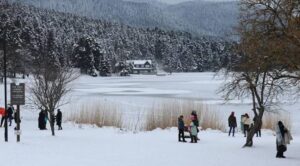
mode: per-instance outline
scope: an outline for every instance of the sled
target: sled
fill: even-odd
[[[191,134],[190,133],[189,128],[190,127],[186,126],[184,128],[184,138],[191,138]]]

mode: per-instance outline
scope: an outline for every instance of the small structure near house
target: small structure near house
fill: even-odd
[[[132,74],[156,74],[156,70],[151,60],[127,60],[126,63],[129,67],[130,68],[129,72]]]
[[[120,76],[129,76],[129,74],[128,70],[124,69],[122,69],[120,73]]]

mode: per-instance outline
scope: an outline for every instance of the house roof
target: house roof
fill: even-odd
[[[152,64],[152,61],[150,60],[128,60],[125,62],[129,63],[133,63],[135,65],[143,65],[147,62],[150,64]]]

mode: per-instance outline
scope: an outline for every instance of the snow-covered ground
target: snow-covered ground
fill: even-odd
[[[286,153],[287,159],[275,159],[275,137],[271,131],[263,131],[261,138],[255,138],[254,148],[241,148],[245,141],[244,137],[239,133],[233,138],[219,131],[201,131],[199,144],[177,143],[177,130],[173,129],[134,133],[112,128],[99,128],[91,126],[79,126],[69,122],[63,124],[64,131],[57,131],[57,136],[52,137],[49,131],[40,131],[37,127],[37,117],[38,111],[27,105],[22,107],[22,128],[21,143],[15,143],[15,138],[13,127],[9,127],[9,142],[5,144],[4,139],[0,134],[0,155],[5,164],[9,166],[30,166],[41,165],[45,166],[60,165],[80,166],[87,165],[104,165],[109,166],[120,165],[129,166],[142,165],[149,166],[160,165],[177,166],[193,164],[202,165],[220,165],[229,166],[242,164],[246,166],[254,165],[258,166],[273,165],[282,165],[295,166],[300,164],[300,102],[294,104],[290,103],[285,103],[282,108],[292,115],[292,131],[294,138]],[[235,111],[238,116],[243,113],[251,113],[251,106],[248,100],[241,101],[236,100],[224,105],[222,99],[216,92],[223,81],[220,77],[214,77],[214,73],[186,73],[182,74],[174,73],[173,75],[161,76],[142,76],[97,78],[82,76],[74,83],[74,89],[69,98],[70,103],[62,107],[62,112],[70,112],[74,106],[92,101],[103,100],[114,102],[119,105],[122,111],[128,111],[150,106],[157,101],[178,99],[199,101],[210,104],[224,116],[224,124],[230,111]],[[3,96],[0,96],[0,103],[3,104]],[[4,129],[0,127],[0,133],[4,133]],[[3,86],[1,86],[0,93],[3,94]]]
[[[170,166],[195,165],[216,166],[233,166],[237,165],[250,166],[263,166],[267,165],[276,166],[299,166],[300,160],[300,143],[298,135],[289,147],[286,153],[287,159],[275,159],[275,137],[269,132],[264,131],[262,137],[255,139],[255,146],[252,148],[242,148],[245,139],[240,133],[235,137],[228,137],[226,133],[222,133],[217,131],[206,131],[200,132],[199,136],[201,140],[198,144],[184,143],[177,142],[177,131],[175,128],[168,130],[157,130],[150,132],[143,132],[135,134],[128,132],[123,132],[117,129],[109,128],[96,128],[89,126],[80,127],[70,124],[64,124],[64,131],[57,131],[57,137],[50,136],[50,131],[39,131],[36,127],[36,123],[31,121],[24,121],[23,125],[22,143],[15,143],[15,138],[12,132],[10,132],[10,143],[4,143],[2,138],[0,138],[0,151],[1,159],[5,161],[5,165],[10,166],[55,166],[84,166],[88,165],[123,166],[159,166],[163,165]],[[1,127],[0,132],[4,133]]]

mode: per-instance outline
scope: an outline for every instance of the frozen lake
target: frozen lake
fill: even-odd
[[[224,120],[226,120],[231,111],[236,111],[237,117],[245,113],[252,115],[252,106],[249,100],[234,100],[229,103],[224,103],[221,94],[216,93],[225,80],[221,76],[217,76],[213,73],[205,72],[207,73],[174,73],[171,75],[162,76],[150,75],[133,75],[129,77],[96,77],[82,76],[74,83],[71,101],[76,104],[85,103],[94,103],[100,100],[113,102],[117,104],[121,110],[128,111],[134,111],[149,107],[158,102],[168,100],[190,100],[210,104],[217,111],[224,115]],[[281,109],[288,112],[299,115],[300,111],[299,102],[297,103],[287,103],[283,105]],[[292,116],[294,125],[299,126],[300,116]],[[66,110],[73,109],[70,105],[65,107]]]
[[[129,77],[98,77],[82,76],[73,83],[73,90],[67,99],[68,99],[69,103],[61,107],[63,111],[67,112],[74,111],[74,108],[79,107],[84,104],[94,104],[100,101],[103,102],[109,101],[118,106],[118,109],[127,113],[136,114],[136,111],[143,110],[151,107],[156,103],[172,100],[185,100],[205,103],[210,105],[215,110],[219,112],[223,118],[225,123],[230,112],[235,111],[238,118],[242,114],[247,113],[252,115],[252,106],[249,100],[234,100],[229,103],[225,103],[220,94],[216,93],[224,81],[222,77],[218,77],[213,73],[205,72],[207,73],[174,73],[171,75],[162,76],[150,75],[132,75]],[[285,103],[282,107],[282,111],[286,111],[287,113],[291,113],[293,122],[293,127],[300,127],[300,102],[295,103]],[[21,109],[23,110],[28,110],[26,114],[23,114],[23,118],[32,119],[37,119],[37,110],[30,106],[30,100],[26,99],[29,104]],[[0,103],[3,104],[3,86],[0,87]],[[26,84],[29,85],[29,80],[25,80]],[[31,94],[27,93],[27,97]]]

